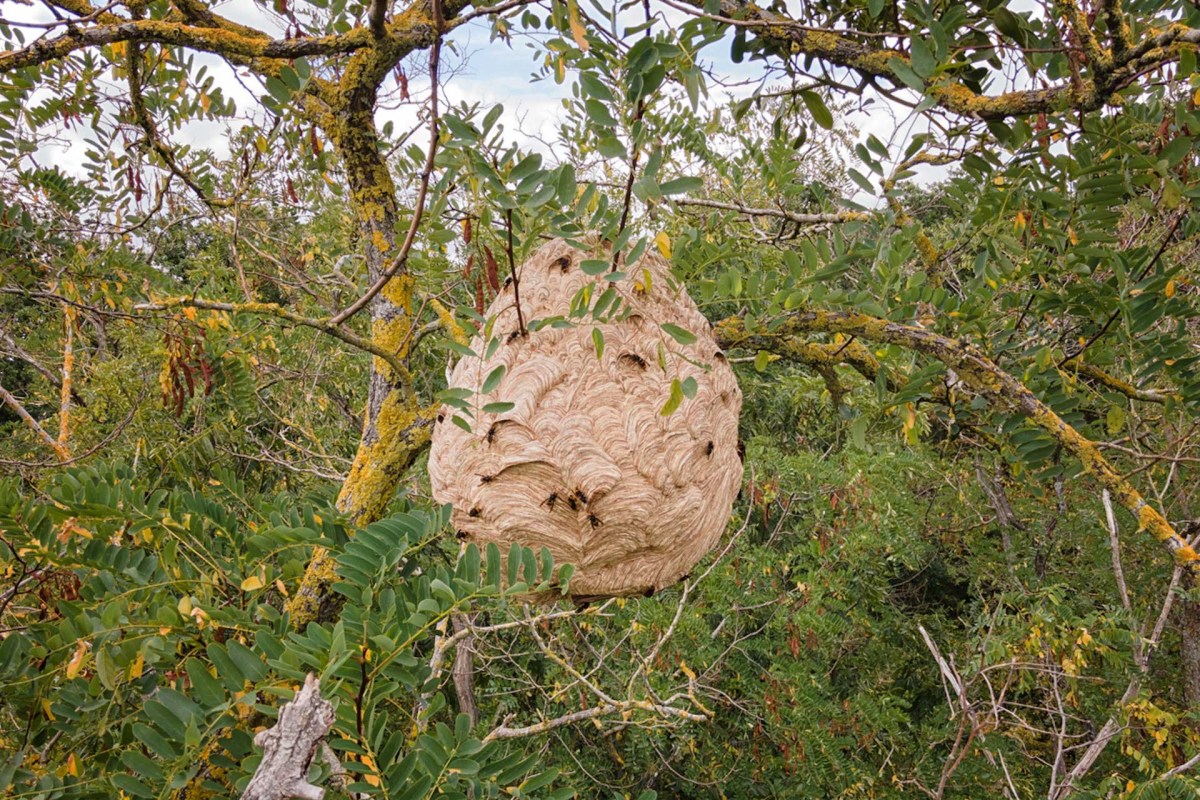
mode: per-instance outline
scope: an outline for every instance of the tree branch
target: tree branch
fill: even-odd
[[[977,348],[926,329],[853,312],[823,311],[801,311],[783,319],[765,336],[788,337],[800,333],[842,333],[873,341],[897,345],[920,352],[944,363],[969,388],[1025,415],[1031,423],[1045,431],[1083,464],[1115,499],[1138,519],[1139,529],[1147,531],[1171,552],[1176,562],[1195,575],[1200,575],[1200,556],[1157,510],[1144,500],[1141,494],[1112,467],[1098,447],[1062,419],[1023,384],[1002,370]],[[745,338],[744,324],[740,318],[731,318],[718,323],[719,336],[726,342]]]
[[[302,57],[352,52],[370,44],[370,32],[360,27],[343,34],[293,39],[273,40],[263,34],[252,36],[221,28],[199,27],[178,22],[159,20],[129,20],[86,28],[73,27],[60,36],[39,40],[19,50],[0,53],[0,73],[41,64],[64,57],[78,50],[123,42],[170,44],[220,55],[246,58],[293,59]]]
[[[292,700],[283,706],[275,726],[256,735],[253,742],[264,749],[262,760],[242,795],[242,800],[284,800],[289,797],[304,800],[322,800],[325,793],[323,789],[307,782],[306,777],[311,762],[319,745],[332,727],[334,720],[333,705],[320,696],[319,681],[311,672],[307,677],[303,687]]]
[[[1160,33],[1093,66],[1093,77],[1075,83],[1068,81],[1037,89],[1016,90],[993,95],[981,94],[961,83],[948,78],[924,86],[925,96],[952,113],[983,120],[994,120],[1067,109],[1090,111],[1101,107],[1117,92],[1146,70],[1177,61],[1183,45],[1200,43],[1200,31],[1176,23]],[[819,29],[803,25],[788,17],[738,0],[720,0],[717,15],[696,10],[705,8],[705,0],[661,0],[669,6],[752,31],[763,41],[792,54],[807,56],[869,76],[886,78],[903,85],[895,70],[894,63],[912,66],[909,56],[902,52],[856,41],[856,32]]]
[[[163,311],[175,308],[193,308],[220,311],[237,314],[244,313],[271,316],[320,331],[373,355],[387,363],[398,377],[402,377],[406,384],[410,386],[410,372],[398,357],[370,340],[359,336],[341,327],[331,320],[320,320],[302,316],[274,303],[251,302],[247,303],[228,303],[185,297],[178,297],[134,306],[137,311]]]
[[[66,448],[45,430],[13,395],[0,384],[0,400],[6,405],[21,419],[25,422],[42,441],[54,451],[61,461],[69,460],[70,455]]]
[[[870,219],[872,214],[864,212],[847,211],[830,213],[801,213],[791,212],[781,209],[748,207],[737,203],[730,203],[694,198],[683,197],[671,200],[675,205],[701,207],[732,211],[751,216],[767,216],[805,225],[824,224],[837,224]]]

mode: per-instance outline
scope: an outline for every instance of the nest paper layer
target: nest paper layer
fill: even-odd
[[[742,397],[731,368],[710,334],[710,325],[655,253],[624,269],[626,276],[615,284],[579,269],[584,255],[560,239],[542,246],[518,271],[521,310],[526,321],[568,316],[573,297],[588,284],[593,285],[592,304],[608,286],[615,286],[624,307],[606,323],[579,316],[570,327],[546,327],[520,336],[512,285],[506,286],[487,310],[498,344],[488,357],[488,342],[478,335],[469,346],[479,356],[462,358],[452,372],[450,387],[470,389],[476,414],[469,433],[451,422],[458,409],[443,407],[433,434],[429,470],[435,500],[453,505],[453,522],[461,538],[478,543],[496,542],[504,554],[514,541],[536,550],[547,546],[558,564],[572,562],[571,596],[621,596],[652,592],[677,582],[715,545],[725,527],[743,475],[737,430]],[[697,390],[670,415],[661,414],[675,380],[695,379]],[[501,383],[486,395],[480,391],[487,376],[502,364],[507,368]],[[681,344],[660,327],[667,322],[695,335],[694,343]],[[479,410],[496,401],[514,404],[510,410],[493,414]],[[593,328],[603,333],[603,354],[598,360]]]

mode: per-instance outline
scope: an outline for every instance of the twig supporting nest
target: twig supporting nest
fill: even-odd
[[[285,800],[290,797],[304,800],[322,800],[326,790],[307,782],[307,775],[309,767],[318,747],[333,725],[334,713],[332,704],[320,696],[319,681],[314,674],[309,674],[303,687],[292,700],[283,706],[275,726],[256,734],[254,743],[263,748],[263,758],[242,795],[242,800]]]

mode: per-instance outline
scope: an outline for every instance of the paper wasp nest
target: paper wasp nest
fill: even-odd
[[[478,356],[465,356],[454,367],[449,387],[469,391],[475,420],[450,405],[442,408],[433,435],[429,469],[434,499],[453,505],[452,521],[461,538],[481,545],[494,541],[506,555],[513,541],[536,551],[547,546],[556,562],[575,565],[568,592],[573,596],[625,596],[652,592],[677,582],[716,544],[726,525],[743,474],[737,430],[742,397],[731,367],[711,336],[709,324],[657,254],[645,256],[613,284],[605,275],[589,276],[579,266],[585,256],[560,239],[542,246],[517,272],[523,320],[568,319],[572,302],[583,287],[592,285],[592,309],[607,287],[615,287],[621,305],[608,321],[597,321],[589,314],[572,318],[570,327],[544,327],[520,336],[513,285],[506,286],[487,309],[494,346],[478,334],[469,346]],[[696,392],[669,415],[662,414],[676,380],[690,389],[693,378]],[[506,369],[499,383],[483,394],[484,381],[502,364]],[[491,414],[481,408],[492,403],[512,403],[512,408]],[[603,335],[602,355],[597,359],[595,328]],[[456,414],[471,424],[468,432],[452,422]]]

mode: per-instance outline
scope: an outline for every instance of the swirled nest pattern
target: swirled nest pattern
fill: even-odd
[[[556,562],[575,565],[568,592],[577,598],[649,594],[679,581],[716,544],[726,526],[743,474],[737,429],[742,397],[731,368],[711,334],[711,326],[656,253],[645,256],[613,283],[605,275],[589,276],[579,267],[584,255],[565,241],[557,239],[541,247],[516,273],[523,320],[568,319],[573,300],[589,284],[593,303],[608,286],[615,286],[622,308],[607,321],[578,316],[570,325],[542,326],[521,336],[513,286],[506,286],[488,308],[494,347],[478,334],[469,346],[476,355],[462,357],[452,371],[449,387],[470,390],[475,417],[468,432],[452,422],[459,409],[443,406],[433,434],[429,468],[434,499],[453,506],[452,520],[460,538],[481,544],[495,542],[505,554],[514,541],[535,551],[548,547]],[[672,413],[662,414],[676,380],[689,384],[694,379],[697,391]],[[695,341],[684,345],[662,328],[667,323],[694,334]],[[502,365],[507,369],[498,385],[483,394],[484,380]],[[492,402],[513,404],[498,414],[481,411]],[[599,359],[593,329],[601,331],[604,346]]]

